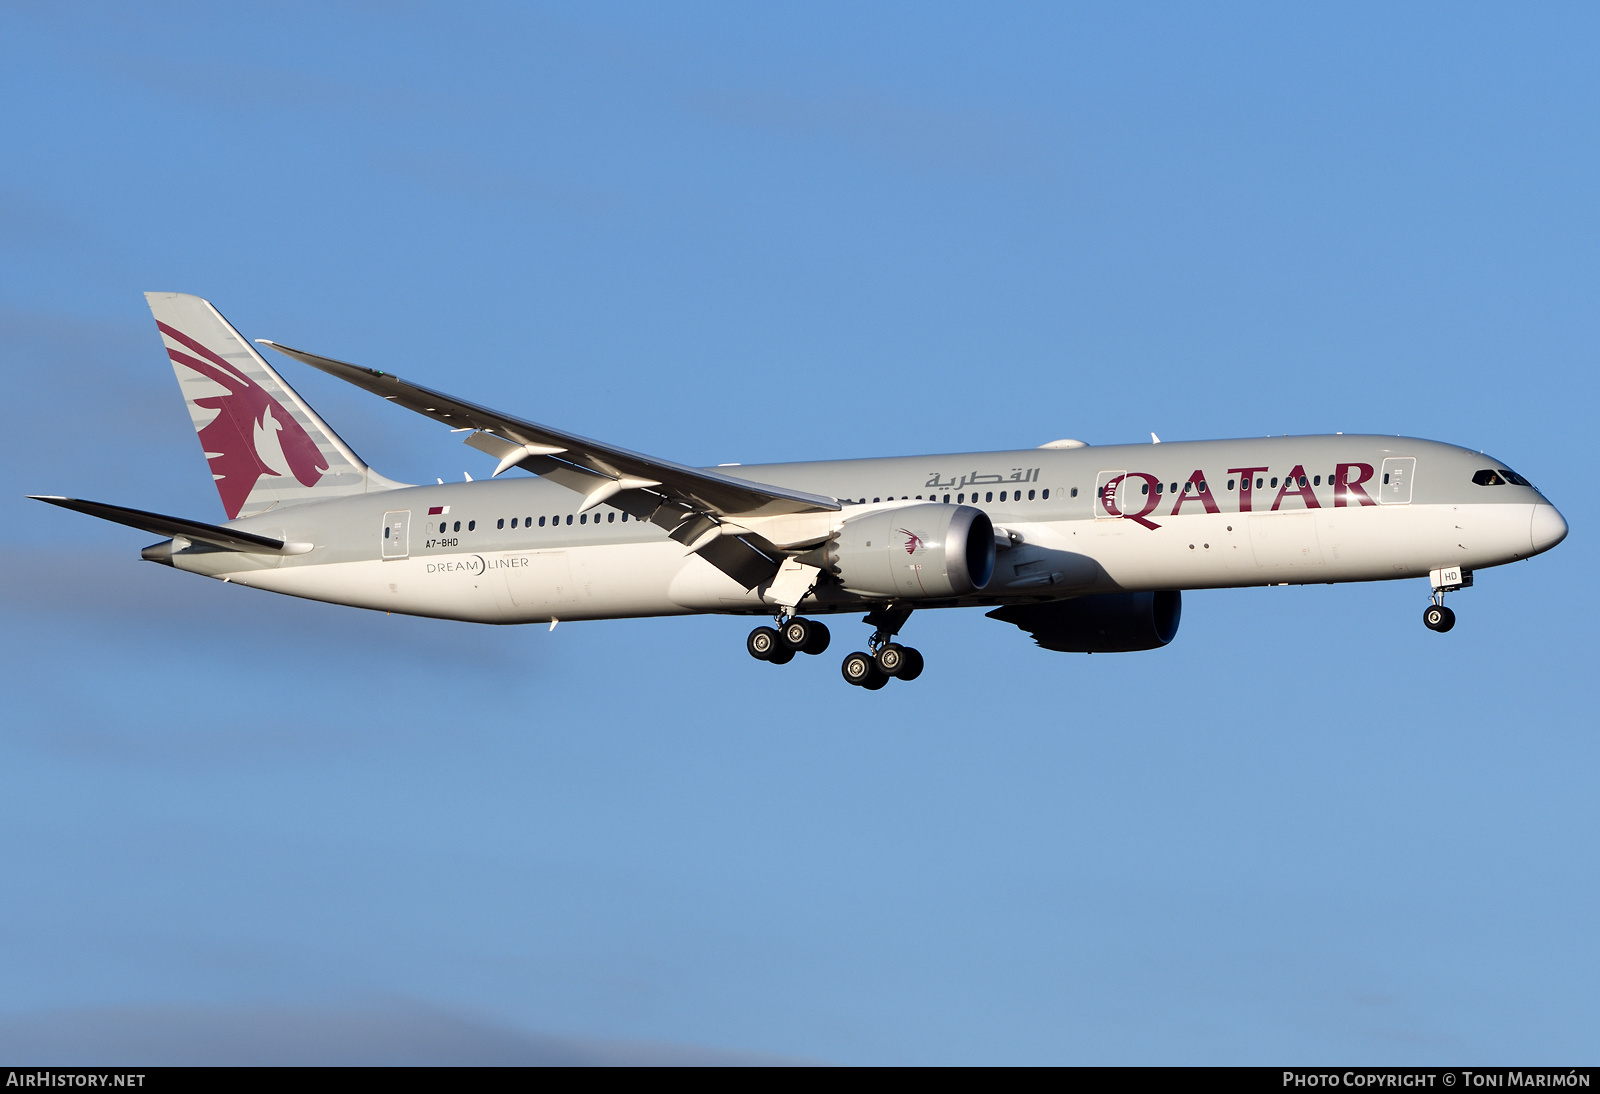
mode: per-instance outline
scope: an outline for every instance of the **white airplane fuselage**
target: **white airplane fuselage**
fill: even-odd
[[[1479,486],[1472,475],[1506,465],[1468,449],[1406,438],[1342,435],[1059,449],[740,467],[739,475],[851,500],[839,512],[809,517],[837,527],[869,512],[930,502],[975,505],[992,519],[1002,545],[989,584],[964,596],[899,599],[908,607],[1003,605],[1117,592],[1362,581],[1423,577],[1442,568],[1478,570],[1531,557],[1561,541],[1567,525],[1535,488],[1507,481]],[[708,613],[774,614],[762,587],[747,589],[658,528],[605,505],[578,514],[579,495],[552,482],[520,477],[405,488],[286,506],[227,525],[302,544],[303,553],[268,556],[191,547],[170,552],[171,565],[255,588],[382,611],[497,624]],[[889,599],[822,588],[794,607],[809,614],[869,610]]]

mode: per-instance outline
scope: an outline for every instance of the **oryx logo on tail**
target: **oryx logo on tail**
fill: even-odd
[[[329,469],[328,461],[305,429],[279,401],[225,358],[169,325],[158,321],[160,332],[193,353],[167,346],[171,361],[193,371],[225,389],[225,393],[194,399],[194,405],[217,412],[209,422],[197,430],[228,517],[236,518],[262,476],[280,477],[290,473],[303,487],[314,487]]]

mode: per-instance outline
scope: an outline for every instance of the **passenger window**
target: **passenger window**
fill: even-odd
[[[454,526],[453,530],[457,532],[461,531],[461,523],[458,521],[454,522]]]
[[[1165,487],[1165,483],[1157,483],[1155,487],[1157,495],[1161,495],[1164,491]],[[1147,483],[1142,492],[1148,494],[1149,490]]]
[[[1000,491],[1000,501],[1005,502],[1007,498],[1007,491]]]
[[[1035,497],[1035,491],[1031,490],[1028,493],[1028,500],[1032,501]]]
[[[610,523],[615,521],[616,516],[615,512],[607,513],[607,522]]]
[[[879,497],[875,497],[872,499],[874,503],[878,503],[881,499]]]
[[[518,518],[512,518],[511,523],[511,527],[515,530],[518,526]]]
[[[447,522],[441,522],[439,526],[439,531],[441,534],[447,532]]]
[[[1303,488],[1307,485],[1307,481],[1306,476],[1302,475],[1298,477],[1298,485]]]
[[[1390,473],[1385,473],[1382,480],[1384,485],[1388,485],[1390,482]]]
[[[391,530],[387,525],[384,530],[384,538],[391,538]]]
[[[1041,496],[1041,500],[1048,500],[1050,495],[1049,489],[1043,489]]]
[[[1198,485],[1198,493],[1207,493],[1207,484],[1205,480],[1201,480]]]
[[[573,514],[568,514],[565,519],[565,523],[569,526],[573,524]]]
[[[947,495],[943,495],[943,503],[949,504],[950,500],[950,495],[946,494]]]
[[[1257,477],[1255,481],[1255,487],[1259,489],[1263,487],[1263,483],[1264,481],[1261,477]]]
[[[1148,495],[1149,493],[1150,487],[1148,483],[1141,484],[1141,494]]]
[[[497,529],[503,529],[505,525],[504,517],[497,520]]]
[[[1320,486],[1323,478],[1319,475],[1313,476],[1313,485]]]
[[[579,524],[587,524],[587,514],[580,514],[579,519]]]
[[[538,520],[539,527],[544,527],[546,523],[546,517],[542,516]]]
[[[1234,491],[1235,485],[1235,480],[1231,479],[1227,480],[1226,489],[1230,492]]]
[[[468,531],[472,531],[475,530],[475,521],[468,521]]]
[[[986,492],[985,499],[986,501],[991,502],[993,501],[993,491],[989,492]]]
[[[965,503],[965,497],[964,493],[958,493],[957,497],[957,501],[960,505]]]
[[[1275,488],[1278,484],[1278,477],[1272,477],[1270,483],[1271,486]]]
[[[626,523],[629,519],[629,515],[626,511],[622,515],[622,522]]]
[[[1177,493],[1179,488],[1178,483],[1172,483],[1170,487],[1171,492]]]

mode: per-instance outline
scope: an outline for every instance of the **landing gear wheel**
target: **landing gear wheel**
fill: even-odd
[[[847,682],[853,685],[865,687],[869,690],[876,690],[884,686],[888,678],[879,670],[871,655],[861,652],[853,652],[844,659],[841,668],[842,675]]]
[[[793,660],[795,654],[793,650],[780,646],[772,654],[768,659],[769,663],[780,665],[785,664]]]
[[[890,678],[900,676],[909,666],[909,649],[898,644],[890,642],[882,646],[874,656],[874,661],[879,671]]]
[[[778,632],[772,628],[763,626],[751,631],[747,639],[747,650],[756,660],[769,661],[775,660],[774,655],[782,648]]]
[[[826,626],[821,623],[798,617],[790,619],[780,631],[781,643],[790,650],[815,655],[826,651],[830,641],[830,635]]]
[[[904,646],[903,651],[904,665],[898,674],[898,679],[909,682],[920,676],[924,668],[924,658],[917,649]]]
[[[1431,605],[1424,611],[1424,624],[1431,630],[1442,633],[1451,630],[1456,622],[1455,613],[1449,608],[1442,605]]]

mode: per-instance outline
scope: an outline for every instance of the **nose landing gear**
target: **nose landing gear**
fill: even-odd
[[[1459,567],[1447,567],[1430,571],[1430,583],[1432,587],[1431,605],[1424,610],[1423,623],[1429,629],[1442,634],[1452,629],[1456,621],[1455,613],[1443,604],[1444,593],[1471,587],[1473,580],[1472,570]]]

